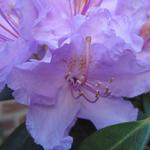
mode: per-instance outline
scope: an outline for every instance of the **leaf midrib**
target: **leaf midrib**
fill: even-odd
[[[131,135],[139,129],[143,127],[143,125],[146,125],[147,124],[147,121],[144,121],[143,123],[138,126],[138,127],[133,130],[131,131],[133,132],[131,132],[123,138],[121,139],[123,140],[121,140],[115,144],[113,146],[110,150],[114,150],[116,148],[122,143],[129,137],[131,136],[129,135]],[[149,121],[148,122],[150,122],[150,119],[145,119]],[[150,127],[149,126],[149,128],[150,128]]]

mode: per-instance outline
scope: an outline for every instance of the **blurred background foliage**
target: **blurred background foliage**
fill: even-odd
[[[10,100],[13,99],[12,92],[13,91],[6,86],[2,91],[0,94],[0,101]]]

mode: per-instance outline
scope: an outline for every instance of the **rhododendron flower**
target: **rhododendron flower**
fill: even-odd
[[[132,31],[138,33],[140,28],[144,23],[144,22],[147,18],[146,7],[146,0],[137,0],[133,2],[132,0],[128,0],[126,3],[121,0],[95,0],[97,1],[91,0],[67,0],[61,1],[45,0],[43,1],[39,0],[37,1],[33,0],[29,2],[32,7],[34,13],[37,12],[39,14],[33,27],[33,32],[34,38],[38,41],[43,44],[43,43],[46,44],[52,48],[55,48],[60,46],[63,39],[68,37],[78,30],[83,23],[86,22],[87,19],[91,18],[91,14],[99,9],[106,9],[110,12],[115,16],[123,15],[132,20],[132,24],[130,21],[130,28],[132,25]],[[59,24],[58,22],[59,19]]]
[[[26,124],[29,131],[37,143],[42,145],[45,150],[70,150],[73,139],[69,136],[69,131],[74,124],[77,118],[89,119],[98,129],[117,123],[136,120],[137,116],[137,111],[130,102],[123,99],[122,97],[133,97],[150,90],[150,83],[149,76],[150,66],[149,57],[143,48],[145,39],[145,35],[147,27],[144,26],[148,20],[145,11],[140,11],[140,18],[135,12],[145,7],[137,0],[138,7],[131,10],[128,4],[124,4],[119,0],[114,3],[109,0],[99,1],[85,0],[63,1],[43,0],[45,1],[37,0],[23,0],[20,6],[20,9],[24,5],[29,5],[33,14],[36,14],[32,28],[32,34],[37,41],[42,45],[46,45],[52,54],[52,56],[46,56],[39,61],[33,59],[27,62],[13,68],[8,78],[8,86],[14,90],[14,95],[17,101],[29,106]],[[138,18],[140,22],[133,26],[134,22]],[[28,20],[30,17],[27,15],[23,18]],[[121,12],[121,6],[124,10]],[[25,31],[30,28],[25,28]]]
[[[107,9],[115,15],[122,15],[127,16],[127,17],[132,19],[132,25],[130,23],[130,27],[131,26],[133,26],[132,31],[136,32],[140,32],[139,31],[141,27],[145,22],[147,19],[147,12],[146,7],[147,9],[148,1],[146,0],[129,0],[125,1],[119,0],[104,0],[101,6],[102,8],[106,8]]]
[[[27,40],[23,33],[21,33],[22,29],[25,30],[25,28],[32,22],[28,20],[28,21],[25,25],[21,20],[22,18],[21,13],[17,7],[16,5],[16,1],[15,0],[9,1],[4,1],[2,0],[0,3],[0,88],[1,90],[4,86],[7,80],[7,76],[11,70],[13,66],[21,63],[25,61],[30,57],[33,52],[33,48],[32,46],[33,40],[31,36],[29,36],[30,32],[30,31],[26,32],[26,36],[28,33],[28,37]],[[33,19],[33,15],[31,13],[30,18],[31,19]],[[31,47],[32,47],[32,49],[28,49]]]
[[[100,44],[96,45],[91,45],[91,37],[87,37],[83,39],[79,36],[75,36],[70,44],[66,44],[61,48],[54,51],[51,63],[34,62],[29,62],[19,67],[14,69],[10,77],[9,85],[15,92],[14,94],[18,100],[22,103],[29,105],[29,111],[27,117],[27,128],[38,144],[42,144],[46,150],[61,149],[69,149],[71,146],[72,138],[68,136],[69,131],[77,118],[84,118],[92,121],[98,129],[116,123],[135,120],[137,116],[137,111],[128,101],[122,100],[124,99],[112,95],[109,87],[115,80],[112,75],[111,77],[96,75],[97,71],[101,68],[98,67],[99,61],[104,61],[108,63],[104,56],[107,51],[107,48]],[[112,60],[111,63],[115,63],[115,60]],[[126,63],[125,66],[121,66],[126,68]],[[41,128],[43,129],[41,133]]]
[[[34,13],[38,12],[38,16],[34,24],[33,28],[33,32],[34,38],[38,41],[43,44],[43,43],[48,45],[52,48],[60,47],[59,46],[59,40],[60,40],[66,37],[74,32],[85,20],[88,14],[89,9],[95,6],[99,6],[100,5],[102,0],[90,1],[92,0],[62,0],[64,1],[59,0],[55,1],[55,0],[30,0],[28,5],[32,6],[33,12]],[[25,1],[26,0],[23,0],[22,5],[23,6]],[[59,24],[58,22],[59,19]]]

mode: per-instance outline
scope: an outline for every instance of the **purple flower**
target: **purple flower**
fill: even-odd
[[[71,35],[78,30],[83,23],[88,19],[90,14],[99,9],[106,9],[110,12],[115,16],[117,15],[121,15],[126,16],[132,20],[132,24],[129,26],[132,26],[132,31],[137,33],[147,18],[146,9],[147,5],[146,0],[136,0],[134,3],[132,0],[128,0],[126,3],[121,0],[113,0],[115,1],[109,0],[95,0],[97,1],[89,0],[70,0],[58,1],[60,0],[54,1],[45,0],[43,1],[39,0],[37,1],[32,1],[33,10],[39,14],[33,28],[33,34],[35,39],[41,43],[46,43],[49,47],[53,48],[57,48],[61,45],[61,41],[65,38]],[[58,22],[59,19],[59,24]]]
[[[23,10],[24,9],[20,10],[16,1],[14,0],[9,1],[9,0],[6,1],[2,0],[0,3],[0,90],[2,89],[7,81],[7,76],[10,72],[13,66],[20,64],[28,59],[35,50],[31,50],[36,46],[34,45],[33,44],[33,40],[31,35],[29,35],[31,30],[29,31],[25,30],[31,23],[34,17],[34,15],[30,14],[30,22],[29,20],[25,20],[28,22],[24,22],[25,19],[22,16]],[[22,33],[22,30],[26,31],[25,32],[25,34]]]
[[[67,150],[71,147],[72,139],[68,134],[71,128],[74,124],[77,118],[83,118],[91,120],[95,125],[99,129],[109,125],[121,122],[132,121],[136,119],[137,115],[137,111],[129,102],[124,100],[120,97],[116,97],[111,91],[109,86],[119,78],[120,73],[114,80],[112,76],[116,74],[114,69],[111,75],[107,74],[104,76],[97,74],[104,71],[103,70],[99,72],[101,69],[98,65],[102,63],[105,67],[110,68],[106,63],[110,65],[116,62],[121,56],[116,56],[112,53],[116,58],[112,58],[104,54],[109,54],[109,50],[101,44],[91,45],[91,37],[87,37],[84,39],[79,36],[75,36],[70,44],[66,44],[61,48],[54,51],[52,57],[51,63],[38,62],[36,61],[26,63],[16,68],[14,68],[9,79],[9,86],[15,91],[14,95],[18,101],[29,106],[29,110],[26,123],[29,131],[37,143],[43,145],[45,150],[62,149]],[[126,59],[130,61],[130,58],[133,54],[129,51],[129,57]],[[122,64],[125,72],[127,64]],[[119,50],[116,45],[115,49]],[[122,55],[127,56],[124,53]],[[41,133],[41,128],[43,129]]]
[[[149,54],[143,49],[144,38],[140,32],[142,26],[147,20],[143,11],[141,12],[140,23],[135,26],[133,24],[137,15],[133,15],[135,11],[139,10],[139,7],[133,11],[129,11],[128,5],[124,6],[121,1],[116,1],[115,8],[110,0],[104,1],[97,1],[93,8],[94,1],[81,1],[77,0],[73,1],[66,1],[33,0],[31,1],[22,1],[21,7],[26,4],[30,6],[35,16],[32,31],[34,38],[41,44],[46,44],[49,48],[52,55],[47,55],[41,60],[31,60],[15,67],[13,69],[9,75],[8,84],[14,91],[14,95],[17,101],[29,106],[26,123],[29,131],[37,143],[42,145],[45,150],[66,150],[70,149],[72,143],[72,139],[69,135],[69,131],[74,124],[77,118],[82,118],[91,120],[98,130],[99,129],[117,123],[136,120],[137,116],[137,111],[130,102],[123,99],[122,97],[133,97],[150,90],[149,72],[150,70]],[[124,7],[124,11],[129,15],[120,11],[121,7]],[[24,15],[24,20],[31,18]],[[27,32],[31,28],[25,28]],[[55,47],[59,48],[51,50]]]
[[[104,0],[101,6],[103,8],[105,8],[112,12],[115,15],[123,15],[127,16],[127,17],[132,19],[133,25],[132,24],[133,28],[133,31],[139,32],[139,31],[141,27],[145,22],[147,19],[147,13],[146,9],[148,4],[148,1],[146,0],[129,0],[125,1],[119,0],[112,0],[114,1],[108,0]]]
[[[34,8],[35,11],[39,12],[39,14],[37,19],[34,25],[33,31],[34,37],[36,40],[43,44],[43,43],[48,45],[52,48],[58,48],[59,46],[59,41],[69,35],[76,31],[77,28],[86,20],[88,13],[89,9],[95,6],[99,6],[101,4],[102,0],[90,1],[92,0],[62,0],[64,1],[59,0],[55,1],[56,0],[46,0],[42,1],[42,0],[35,1],[33,0]]]

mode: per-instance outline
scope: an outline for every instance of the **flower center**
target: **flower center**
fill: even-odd
[[[79,60],[76,58],[70,60],[72,61],[69,61],[68,68],[68,72],[65,77],[65,80],[68,82],[71,93],[73,97],[73,98],[78,99],[81,97],[82,97],[88,101],[88,102],[93,103],[97,102],[101,95],[101,97],[104,97],[109,96],[111,93],[108,87],[101,82],[97,81],[89,81],[88,76],[89,66],[91,62],[90,61],[90,55],[91,57],[90,49],[91,41],[91,37],[86,37],[85,42],[85,53],[84,57],[82,56]],[[79,73],[76,74],[76,76],[74,71],[77,66],[78,68]],[[111,81],[108,82],[111,83]],[[78,66],[77,64],[78,62]]]

